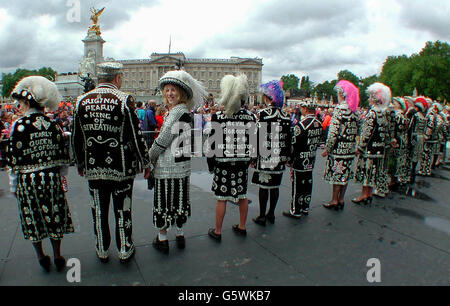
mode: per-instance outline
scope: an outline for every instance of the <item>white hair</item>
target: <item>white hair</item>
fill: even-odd
[[[386,109],[391,102],[392,95],[389,87],[381,83],[377,82],[369,86],[366,91],[370,98],[371,99],[375,101],[376,105],[375,107],[383,109]]]

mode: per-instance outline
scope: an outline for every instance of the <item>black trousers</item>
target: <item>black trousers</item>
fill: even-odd
[[[108,250],[111,242],[111,238],[108,219],[109,215],[110,201],[112,195],[116,227],[115,229],[116,237],[116,243],[120,259],[126,259],[130,257],[134,251],[134,244],[132,240],[132,196],[134,179],[119,182],[106,180],[94,180],[88,181],[89,190],[91,199],[91,204],[94,228],[96,239],[96,249],[98,257],[103,258],[108,258]]]
[[[308,214],[310,206],[312,190],[313,186],[313,175],[312,171],[301,172],[293,170],[292,173],[292,198],[291,202],[290,209],[291,214],[298,216],[302,214]]]

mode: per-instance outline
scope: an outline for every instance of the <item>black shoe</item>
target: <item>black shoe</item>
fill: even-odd
[[[66,266],[66,259],[63,257],[59,257],[54,259],[54,263],[56,267],[58,272],[62,271]]]
[[[131,255],[127,258],[123,259],[119,259],[120,263],[125,264],[131,261],[134,256],[135,256],[136,250],[137,249],[134,249]]]
[[[289,212],[283,211],[282,214],[283,216],[295,219],[301,219],[301,214],[300,216],[296,216],[292,214]]]
[[[273,215],[268,215],[267,213],[266,218],[266,219],[269,223],[274,224],[275,220],[275,216]]]
[[[236,224],[232,226],[233,231],[234,231],[238,234],[243,235],[241,236],[246,236],[247,234],[247,233],[246,229],[242,229],[238,227],[240,226],[237,224]]]
[[[372,204],[373,198],[372,197],[368,197],[366,200],[366,204]]]
[[[43,258],[39,260],[39,263],[43,269],[47,272],[50,272],[51,260],[52,259],[48,256],[47,256],[43,257]]]
[[[340,208],[339,203],[336,204],[326,203],[322,205],[324,206],[322,207],[328,208],[326,209],[330,209],[339,210]]]
[[[261,226],[265,226],[266,224],[266,218],[264,217],[259,216],[257,217],[252,219],[255,223],[261,225]]]
[[[183,236],[176,236],[176,240],[177,246],[179,249],[184,249],[185,247],[185,237]]]
[[[345,203],[343,202],[339,203],[338,204],[338,208],[339,210],[343,210],[345,205]]]
[[[355,198],[351,200],[354,203],[359,205],[366,204],[367,206],[368,202],[368,198],[359,199],[359,200],[356,198]]]
[[[215,228],[210,228],[208,231],[208,236],[219,242],[221,241],[221,234],[219,234],[215,233]]]
[[[170,253],[169,252],[169,245],[168,240],[160,241],[158,235],[157,235],[152,244],[155,248],[156,249],[166,254]]]

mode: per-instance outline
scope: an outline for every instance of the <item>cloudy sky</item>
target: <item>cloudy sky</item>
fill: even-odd
[[[334,79],[339,71],[347,69],[362,77],[380,73],[382,65],[387,56],[417,53],[422,49],[427,41],[450,41],[450,1],[446,0],[231,0],[224,1],[210,0],[131,0],[127,1],[111,0],[28,0],[12,1],[0,0],[0,72],[13,72],[17,67],[31,69],[49,66],[60,72],[76,71],[83,56],[83,45],[81,41],[86,35],[90,23],[90,7],[107,7],[99,19],[103,39],[107,41],[104,46],[104,56],[119,59],[144,59],[154,52],[168,52],[170,35],[172,52],[183,52],[188,58],[203,58],[258,57],[263,59],[263,81],[278,79],[283,75],[294,73],[299,77],[307,75],[316,83]]]

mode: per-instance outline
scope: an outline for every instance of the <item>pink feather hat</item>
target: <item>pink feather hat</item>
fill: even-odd
[[[355,113],[358,108],[360,99],[359,93],[359,89],[352,83],[346,80],[340,80],[336,85],[335,90],[342,93],[345,98],[345,100],[351,111]]]

